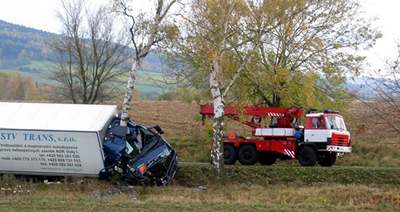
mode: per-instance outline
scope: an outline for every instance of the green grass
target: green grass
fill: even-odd
[[[36,72],[45,74],[52,69],[57,66],[55,63],[48,61],[43,61],[33,60],[29,62],[31,63],[19,67],[19,69],[26,70],[31,70],[32,72]]]
[[[69,183],[54,185],[46,185],[39,183],[27,183],[23,181],[15,180],[13,184],[6,184],[2,182],[2,189],[0,193],[0,211],[108,211],[112,210],[121,211],[232,211],[341,211],[367,210],[392,211],[400,209],[400,187],[384,185],[363,185],[353,184],[345,185],[328,183],[307,185],[295,184],[289,186],[285,184],[267,185],[267,186],[245,183],[215,184],[200,189],[196,186],[189,186],[173,185],[166,187],[133,187],[121,192],[108,182],[101,182],[94,180],[86,180],[83,184]]]
[[[204,164],[180,164],[180,168],[172,185],[165,187],[130,187],[121,191],[113,183],[94,179],[74,180],[58,184],[44,184],[40,182],[34,182],[28,178],[16,178],[11,175],[5,175],[0,178],[0,211],[107,211],[111,210],[126,211],[186,211],[190,210],[201,211],[322,211],[352,211],[357,210],[392,211],[400,209],[400,168],[340,167],[325,168],[321,167],[259,166],[232,166],[225,168],[225,182],[214,180],[210,165]]]
[[[224,179],[226,183],[247,183],[261,185],[281,184],[296,185],[306,185],[318,183],[349,184],[369,185],[374,184],[378,185],[382,184],[400,186],[400,168],[372,167],[339,166],[327,167],[322,167],[318,166],[312,167],[286,166],[275,165],[271,166],[225,166],[225,171]],[[177,184],[189,186],[218,183],[213,174],[212,167],[208,164],[180,164],[176,178]]]

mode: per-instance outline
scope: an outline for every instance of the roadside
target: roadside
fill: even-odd
[[[29,185],[30,193],[9,193],[1,192],[0,203],[1,211],[80,211],[104,211],[115,210],[122,211],[135,210],[142,211],[146,210],[155,211],[261,211],[269,210],[290,211],[308,211],[313,210],[321,211],[388,210],[400,210],[400,188],[391,186],[323,184],[305,185],[292,185],[288,186],[284,184],[266,186],[242,184],[212,185],[200,187],[191,187],[175,185],[164,187],[134,187],[122,192],[116,191],[108,183],[91,181],[81,185],[72,185],[64,184],[47,185],[39,184]],[[26,187],[21,187],[20,190],[26,190]]]
[[[105,211],[114,210],[123,211],[127,210],[178,211],[194,210],[199,211],[263,211],[268,210],[291,211],[303,211],[316,210],[320,211],[387,210],[400,210],[400,168],[384,167],[367,167],[337,166],[328,168],[322,167],[270,166],[228,166],[225,171],[225,182],[221,183],[210,176],[210,164],[194,163],[181,163],[176,177],[172,185],[164,187],[118,186],[114,183],[95,179],[68,179],[64,182],[53,180],[49,182],[35,181],[31,178],[16,178],[11,175],[3,175],[0,179],[0,211]]]

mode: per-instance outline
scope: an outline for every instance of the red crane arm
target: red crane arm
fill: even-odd
[[[239,121],[239,117],[242,115],[256,117],[276,117],[287,120],[289,122],[293,121],[293,119],[302,117],[304,110],[301,108],[294,108],[296,107],[288,108],[271,107],[253,106],[247,106],[240,108],[233,106],[224,106],[224,115],[233,119]],[[200,113],[203,117],[203,121],[206,117],[210,118],[214,116],[214,109],[212,104],[207,104],[203,105],[200,105]],[[259,127],[259,125],[251,121],[243,121],[242,123],[254,128]]]
[[[294,108],[296,107],[288,108],[269,107],[255,106],[248,106],[244,107],[241,109],[237,107],[231,106],[225,106],[224,111],[224,115],[232,117],[233,116],[245,115],[249,116],[268,117],[285,117],[289,116],[295,118],[300,118],[303,114],[304,112],[302,108]],[[212,117],[214,114],[214,109],[212,104],[207,104],[203,105],[200,105],[200,114],[207,117]]]

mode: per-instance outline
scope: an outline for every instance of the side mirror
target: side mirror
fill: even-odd
[[[154,125],[156,126],[147,127],[150,129],[154,129],[160,134],[164,134],[164,132],[160,126],[158,125]]]

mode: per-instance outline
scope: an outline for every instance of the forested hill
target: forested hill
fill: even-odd
[[[23,68],[28,65],[33,61],[45,61],[52,60],[55,58],[51,54],[47,46],[47,42],[51,41],[57,35],[51,33],[6,22],[0,20],[0,69],[18,69]]]
[[[60,35],[40,30],[10,23],[0,20],[0,69],[21,69],[23,70],[27,69],[26,65],[28,65],[34,61],[48,61],[53,62],[57,59],[49,47],[53,39]],[[151,54],[146,58],[145,65],[145,69],[150,69],[146,71],[156,72],[160,72],[161,60],[159,55]]]
[[[48,83],[49,79],[48,75],[57,60],[56,56],[49,47],[50,42],[59,35],[23,26],[10,23],[0,20],[0,72],[10,72],[19,71],[26,75],[30,76],[36,81]],[[161,72],[164,67],[158,54],[149,54],[145,60],[144,67],[145,71],[140,73],[141,76],[138,85],[139,89],[145,98],[155,99],[162,93],[170,88],[160,84]],[[366,91],[362,93],[368,93],[369,91],[359,86],[363,83],[357,82],[351,83],[349,82],[347,87],[351,90]],[[129,64],[126,64],[126,68],[129,68]]]
[[[50,43],[58,36],[60,35],[10,23],[0,20],[0,72],[20,72],[31,77],[36,81],[40,83],[52,83],[49,79],[49,73],[53,68],[57,60],[57,55],[51,52]],[[159,79],[162,77],[160,73],[162,69],[161,60],[159,54],[148,54],[143,65],[144,71],[139,73],[140,77],[140,82],[138,82],[138,87],[141,92],[143,97],[152,99],[156,98],[165,91],[166,87],[158,81],[158,85],[153,79]],[[130,69],[130,62],[127,61],[123,68]]]

